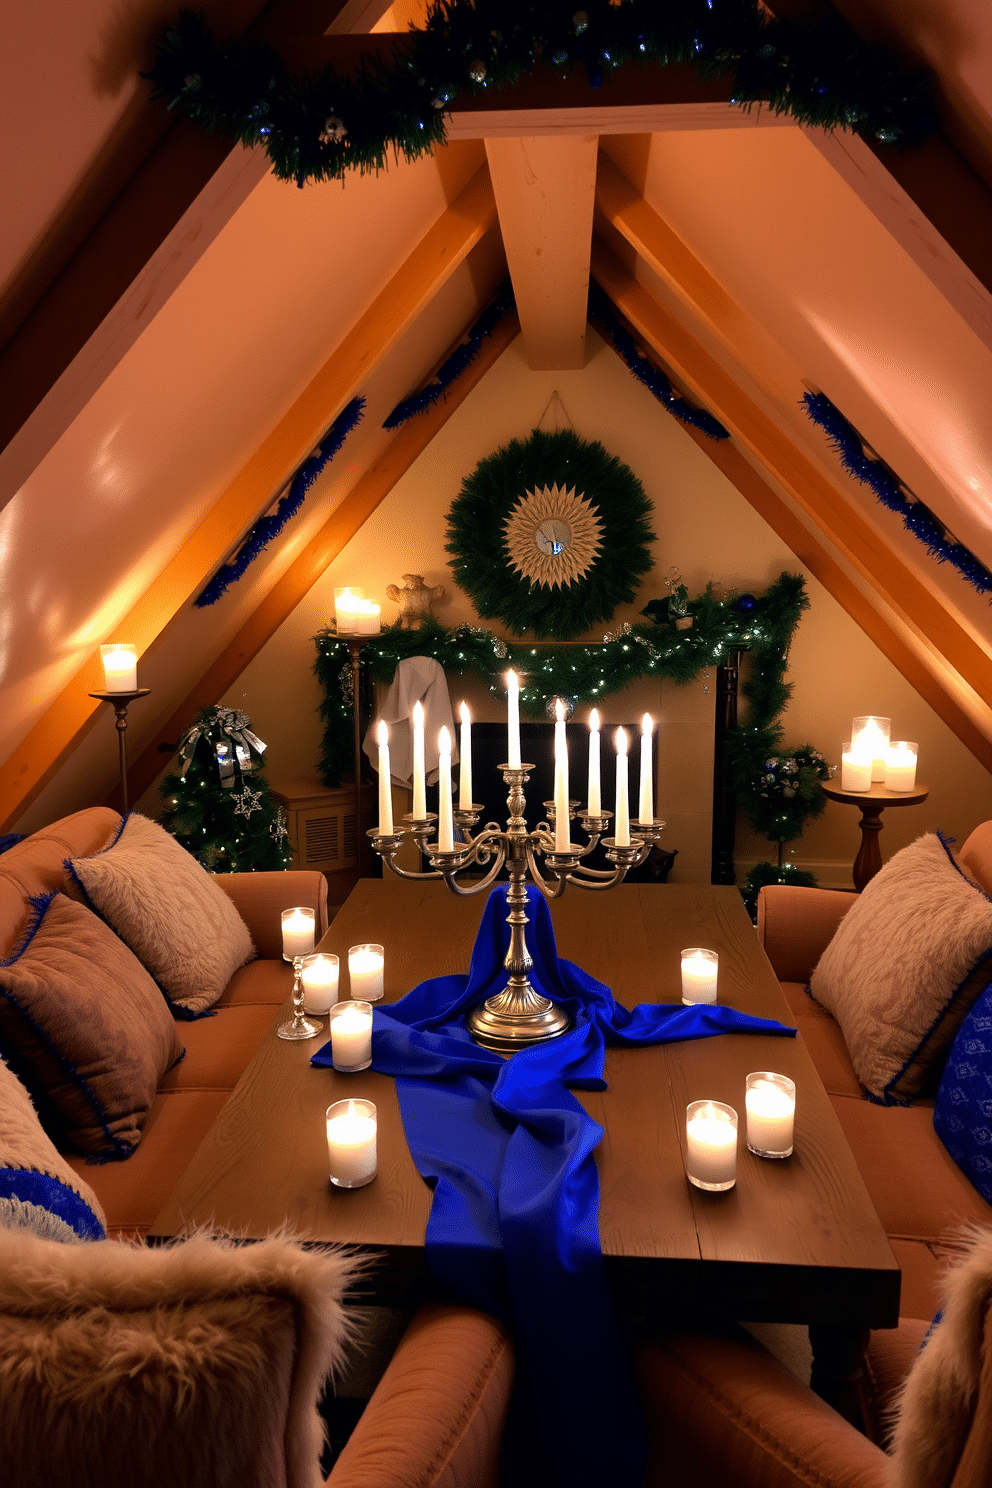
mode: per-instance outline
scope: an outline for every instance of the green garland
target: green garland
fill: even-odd
[[[526,441],[514,439],[483,460],[465,480],[448,513],[448,551],[454,577],[484,619],[501,619],[517,636],[529,630],[544,638],[567,639],[609,619],[622,604],[634,600],[641,577],[653,567],[649,543],[655,539],[648,520],[652,506],[635,473],[596,441],[584,441],[569,429],[547,434],[535,429]],[[570,583],[548,587],[513,571],[504,526],[517,502],[533,489],[557,485],[573,488],[588,500],[600,525],[601,544],[587,571]]]
[[[444,114],[457,96],[504,88],[525,75],[550,68],[563,74],[582,66],[595,87],[604,76],[631,62],[689,63],[701,77],[732,75],[732,103],[747,108],[757,101],[806,125],[853,130],[869,138],[901,145],[917,141],[937,125],[924,80],[890,54],[866,44],[833,10],[812,25],[768,17],[756,0],[640,0],[549,0],[541,6],[507,0],[434,0],[423,29],[407,32],[390,60],[368,59],[350,76],[326,68],[312,75],[293,75],[269,47],[240,41],[214,42],[201,14],[183,11],[161,39],[149,78],[154,95],[208,130],[248,146],[263,144],[279,178],[302,183],[381,168],[394,150],[413,160],[444,140]]]
[[[478,626],[462,626],[452,631],[432,622],[416,632],[390,628],[362,648],[361,667],[367,677],[388,684],[402,658],[421,655],[435,658],[446,672],[477,675],[495,697],[503,697],[505,671],[512,666],[522,676],[521,711],[543,718],[546,698],[557,695],[593,704],[640,678],[658,675],[683,686],[705,670],[725,663],[742,649],[750,653],[752,666],[742,689],[750,717],[728,739],[736,798],[752,827],[778,842],[801,836],[804,823],[824,810],[821,782],[829,778],[830,766],[810,745],[785,751],[780,716],[792,691],[785,679],[788,647],[808,602],[802,576],[783,572],[762,597],[743,595],[720,599],[711,587],[695,600],[684,600],[678,611],[692,617],[691,628],[679,629],[676,620],[622,627],[599,643],[562,647],[507,641]],[[324,784],[333,789],[353,770],[350,654],[347,643],[326,630],[314,637],[317,653],[315,672],[325,693],[320,712],[325,725],[319,770]]]

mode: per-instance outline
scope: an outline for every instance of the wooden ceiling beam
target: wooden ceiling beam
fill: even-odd
[[[126,634],[143,655],[237,545],[250,525],[269,505],[342,408],[495,221],[496,209],[487,169],[484,165],[429,231],[299,397],[234,478],[210,512],[114,628],[116,634]],[[0,821],[16,820],[76,743],[100,704],[87,695],[101,685],[99,653],[95,650],[0,769]]]
[[[697,344],[681,324],[628,273],[598,237],[593,243],[593,274],[637,332],[675,374],[772,476],[885,603],[891,605],[906,624],[921,631],[946,663],[979,698],[992,702],[992,655],[944,605],[939,594],[909,570],[806,453],[743,393],[731,376]]]
[[[532,370],[578,370],[584,366],[590,260],[598,146],[597,136],[492,139],[485,142],[499,220],[528,362]]]
[[[405,423],[304,549],[297,556],[229,644],[187,694],[129,770],[130,789],[134,800],[150,787],[162,771],[165,747],[173,748],[200,708],[216,704],[309,592],[355,534],[441,430],[459,406],[493,366],[520,331],[519,319],[514,312],[504,317],[483,342],[478,356],[448,389],[443,400]]]

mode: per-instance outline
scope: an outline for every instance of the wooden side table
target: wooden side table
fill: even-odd
[[[825,784],[823,790],[828,799],[844,804],[858,805],[863,809],[859,824],[861,831],[861,843],[853,867],[853,877],[856,890],[860,893],[882,866],[879,837],[882,828],[881,813],[886,807],[915,805],[924,802],[928,795],[928,787],[918,784],[914,790],[905,792],[893,791],[880,784],[872,784],[870,790],[865,792],[845,791],[836,786]]]

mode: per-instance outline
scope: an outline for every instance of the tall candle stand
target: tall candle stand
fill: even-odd
[[[578,815],[589,841],[584,845],[569,842],[568,852],[555,851],[553,802],[547,805],[549,819],[530,831],[526,825],[524,787],[534,766],[526,762],[517,767],[498,765],[508,789],[508,821],[505,829],[489,822],[476,837],[471,835],[483,808],[477,803],[452,813],[466,840],[447,851],[430,841],[437,818],[432,812],[421,818],[404,815],[405,826],[389,835],[368,831],[373,846],[397,877],[419,881],[442,878],[453,893],[466,897],[488,891],[505,864],[510,875],[507,896],[510,945],[503,964],[510,975],[506,987],[473,1010],[467,1022],[475,1042],[501,1053],[512,1053],[529,1044],[556,1038],[570,1027],[567,1012],[535,989],[528,976],[533,964],[526,942],[528,875],[548,902],[560,897],[569,883],[583,889],[607,890],[619,884],[629,870],[642,864],[664,828],[664,821],[630,822],[631,845],[619,847],[614,838],[602,837],[614,813],[576,813],[577,802],[569,802],[569,819]],[[431,871],[409,871],[398,866],[394,860],[405,837],[410,835],[431,864]],[[607,859],[615,866],[609,870],[595,870],[583,862],[602,839]],[[487,869],[481,878],[459,883],[457,876],[475,865]]]
[[[147,687],[124,692],[90,692],[89,696],[111,703],[114,708],[119,745],[119,760],[122,804],[120,813],[125,816],[128,812],[127,767],[126,745],[125,738],[127,726],[127,711],[130,703],[149,694],[151,689]]]

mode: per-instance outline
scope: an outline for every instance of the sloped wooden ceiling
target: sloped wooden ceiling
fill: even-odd
[[[720,84],[701,86],[677,71],[612,80],[597,94],[577,78],[467,105],[450,119],[449,146],[433,159],[302,191],[274,182],[259,154],[229,149],[163,117],[134,80],[151,36],[174,8],[158,0],[132,5],[126,25],[114,0],[55,0],[12,17],[2,194],[11,205],[0,261],[0,415],[5,420],[0,458],[0,822],[12,823],[92,726],[97,645],[126,628],[140,644],[155,703],[131,725],[149,753],[246,660],[404,458],[378,424],[391,402],[420,385],[489,297],[510,262],[526,345],[538,365],[575,365],[581,354],[589,266],[649,352],[732,433],[707,451],[983,762],[992,767],[990,604],[929,557],[867,490],[852,481],[798,404],[806,387],[823,390],[960,540],[992,567],[992,440],[986,391],[992,380],[992,14],[983,1],[865,0],[838,5],[864,33],[935,69],[943,132],[903,155],[730,108]],[[355,392],[379,412],[360,427],[281,539],[217,607],[193,612],[191,599]],[[417,11],[372,3],[226,1],[207,8],[217,29],[287,37],[403,25]]]

